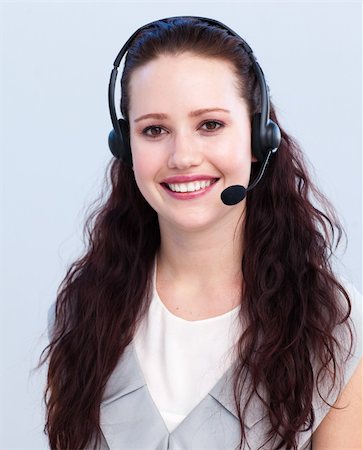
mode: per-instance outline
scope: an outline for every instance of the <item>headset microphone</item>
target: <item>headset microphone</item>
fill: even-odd
[[[225,189],[221,194],[221,199],[224,204],[229,206],[237,204],[243,200],[245,198],[246,194],[246,189],[244,186],[240,185],[232,185]]]
[[[237,204],[241,202],[246,196],[247,192],[253,189],[258,183],[261,179],[264,173],[269,161],[271,155],[277,151],[277,147],[276,149],[270,150],[265,158],[261,167],[258,175],[255,181],[250,185],[246,188],[241,185],[234,185],[230,186],[222,191],[221,195],[221,199],[224,204],[228,206],[232,206]]]

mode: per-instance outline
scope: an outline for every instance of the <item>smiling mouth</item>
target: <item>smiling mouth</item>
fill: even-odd
[[[164,183],[160,183],[164,186],[169,189],[169,190],[174,192],[185,193],[198,191],[206,188],[218,181],[218,178],[214,179],[204,180],[190,182],[186,183],[170,183],[172,184]]]

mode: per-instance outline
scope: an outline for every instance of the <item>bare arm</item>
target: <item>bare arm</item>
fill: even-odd
[[[363,409],[362,405],[363,393],[363,358],[345,388],[344,388],[334,406],[342,407],[347,406],[342,410],[336,410],[332,408],[312,435],[312,450],[363,450]]]

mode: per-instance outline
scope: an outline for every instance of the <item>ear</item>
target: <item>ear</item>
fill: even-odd
[[[252,154],[252,160],[251,158],[252,163],[257,162],[258,162],[258,160],[255,156],[255,155]]]

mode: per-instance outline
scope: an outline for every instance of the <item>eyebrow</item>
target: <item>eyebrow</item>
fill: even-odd
[[[189,117],[196,117],[203,114],[210,112],[214,112],[218,111],[223,112],[230,113],[230,111],[226,109],[220,108],[202,108],[204,109],[200,109],[193,111],[189,112]],[[133,121],[135,122],[135,123],[145,119],[151,118],[158,119],[167,119],[168,117],[166,114],[162,113],[151,113],[141,116]]]

